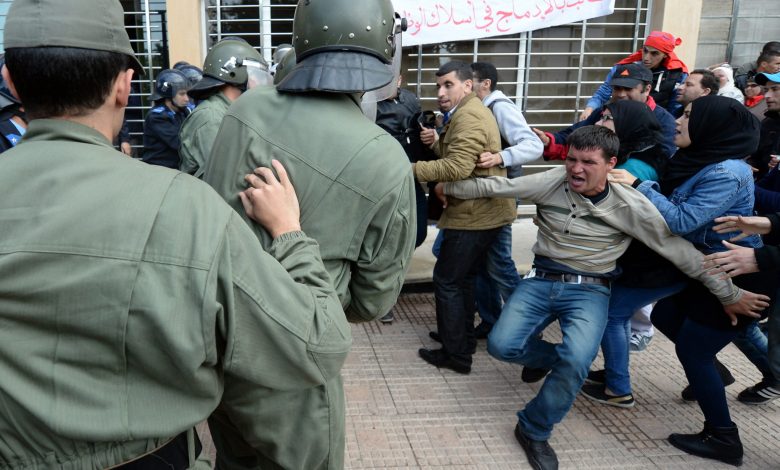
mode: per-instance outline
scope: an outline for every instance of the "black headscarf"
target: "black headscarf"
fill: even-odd
[[[629,158],[637,158],[652,166],[660,173],[666,158],[660,145],[665,138],[660,125],[654,114],[645,103],[629,100],[620,100],[606,105],[607,109],[612,113],[616,133],[620,141],[618,156],[618,162],[622,164]]]
[[[661,180],[661,192],[667,196],[676,188],[708,165],[731,159],[742,159],[755,152],[759,144],[760,130],[760,122],[746,107],[734,99],[722,96],[709,95],[694,100],[691,105],[688,127],[691,143],[689,147],[679,149],[668,163],[667,168]]]

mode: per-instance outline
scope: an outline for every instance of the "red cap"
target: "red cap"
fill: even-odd
[[[670,33],[659,31],[652,31],[643,44],[646,46],[652,47],[664,53],[669,54],[674,50],[675,46],[680,45],[682,41],[680,38],[676,38]]]

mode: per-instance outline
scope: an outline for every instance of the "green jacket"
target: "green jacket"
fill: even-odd
[[[222,120],[231,103],[220,91],[198,104],[185,120],[179,134],[181,143],[179,148],[180,162],[179,169],[183,172],[194,175],[199,178],[202,176],[206,160],[210,153]]]
[[[272,157],[283,163],[296,190],[301,207],[301,224],[306,233],[318,241],[325,265],[350,322],[377,319],[387,313],[397,300],[413,250],[416,232],[414,183],[409,162],[401,146],[396,140],[364,117],[356,100],[349,95],[329,93],[285,94],[268,87],[256,87],[243,94],[230,108],[224,119],[205,170],[204,181],[212,185],[239,213],[244,214],[237,194],[247,187],[243,176],[258,166],[270,166]],[[282,406],[288,402],[323,403],[324,409],[334,409],[331,414],[309,422],[307,430],[339,436],[340,444],[334,439],[328,463],[329,468],[338,469],[344,466],[345,410],[343,384],[338,378],[319,389],[292,394],[277,394],[272,398]],[[218,454],[219,464],[227,468],[266,468],[262,462],[253,459],[247,445],[236,445],[236,423],[223,417],[211,427],[218,450],[226,446],[243,448],[246,452],[243,461],[226,461]],[[300,448],[308,448],[310,433],[290,436]],[[269,235],[259,226],[252,224],[253,230],[264,246],[270,243]],[[279,421],[289,416],[283,407],[278,410]],[[277,431],[269,428],[268,435],[275,436]]]
[[[498,166],[485,169],[476,167],[480,154],[486,151],[497,152],[501,151],[501,138],[497,124],[491,111],[484,106],[476,94],[472,93],[461,100],[442,132],[434,151],[441,158],[437,160],[416,162],[414,166],[415,176],[421,181],[433,181],[446,182],[486,176],[506,176],[506,169]],[[438,223],[438,227],[465,230],[487,230],[511,223],[516,217],[516,203],[514,199],[500,198],[485,198],[466,200],[448,196],[448,203]]]
[[[307,427],[293,430],[318,444],[304,449],[291,443],[280,449],[263,437],[269,427],[287,431],[297,423],[292,417],[323,413],[322,404],[288,406],[286,420],[279,422],[256,413],[268,394],[310,390],[337,377],[351,343],[349,327],[319,257],[317,244],[301,232],[285,234],[264,250],[243,221],[207,185],[185,174],[135,161],[115,151],[104,137],[88,127],[65,120],[33,120],[22,143],[0,158],[0,404],[0,469],[102,468],[124,462],[152,449],[207,418],[220,403],[240,422],[245,440],[266,457],[286,465],[287,454],[313,468],[321,464],[330,435],[309,436]]]

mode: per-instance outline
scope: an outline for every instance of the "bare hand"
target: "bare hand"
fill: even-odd
[[[589,107],[586,107],[581,114],[579,118],[579,121],[583,121],[587,119],[592,113],[593,112],[593,108]]]
[[[737,315],[741,315],[753,318],[760,318],[760,313],[769,306],[769,297],[743,290],[743,294],[738,302],[730,305],[727,305],[723,307],[726,314],[731,320],[731,325],[734,326],[737,324]]]
[[[421,131],[420,132],[420,138],[422,143],[430,148],[439,140],[439,136],[435,129],[427,128],[420,124]]]
[[[751,216],[725,216],[714,219],[718,225],[713,226],[713,230],[718,233],[742,232],[729,239],[729,241],[737,241],[753,234],[760,234],[762,235],[769,234],[771,230],[771,223],[769,219],[765,217]]]
[[[532,130],[537,136],[541,141],[543,143],[544,147],[548,147],[551,141],[551,139],[542,131],[536,128],[532,128]]]
[[[774,155],[770,155],[770,159],[768,163],[768,167],[770,171],[771,170],[775,168],[778,164],[779,161],[780,163],[780,155],[778,155],[772,154]]]
[[[618,183],[629,185],[632,185],[637,179],[635,176],[626,170],[622,169],[614,169],[609,172],[608,177],[608,181]]]
[[[713,253],[704,257],[704,265],[705,269],[710,269],[709,273],[713,275],[722,273],[721,279],[738,276],[742,274],[753,273],[759,271],[755,255],[755,249],[732,244],[723,240],[723,244],[727,247],[729,251]]]
[[[497,166],[503,164],[503,160],[500,153],[483,152],[479,157],[478,161],[476,166],[480,168],[489,168]]]
[[[254,170],[254,174],[245,175],[245,180],[252,186],[239,194],[242,203],[248,217],[262,225],[274,239],[285,233],[301,230],[299,203],[294,189],[282,164],[276,160],[272,160],[272,165],[279,176],[278,180],[270,168],[264,167],[259,167]]]
[[[132,147],[130,143],[128,142],[121,142],[120,147],[121,152],[125,154],[125,155],[132,156]]]
[[[444,195],[444,190],[443,183],[437,183],[434,188],[434,192],[435,196],[439,199],[442,204],[442,207],[445,208],[447,207],[447,198],[445,194]]]

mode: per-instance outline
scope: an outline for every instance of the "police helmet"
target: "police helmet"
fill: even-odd
[[[257,50],[244,41],[233,39],[222,39],[209,50],[204,62],[203,77],[188,93],[197,99],[209,95],[215,89],[227,84],[232,85],[245,90],[249,84],[259,83],[270,83],[271,79],[266,62]]]
[[[150,96],[151,101],[157,101],[166,98],[171,99],[181,90],[187,90],[189,87],[189,80],[183,72],[175,69],[165,69],[158,73],[155,83],[154,91]]]
[[[203,71],[198,67],[194,65],[189,64],[177,65],[179,66],[174,65],[174,69],[178,70],[184,74],[188,78],[190,88],[200,81],[203,75]]]
[[[393,80],[393,73],[390,65],[397,48],[401,50],[396,36],[405,28],[405,21],[395,14],[391,0],[298,0],[293,23],[293,43],[298,63],[277,86],[280,91],[299,92],[316,90],[343,93],[364,92],[382,87]]]

